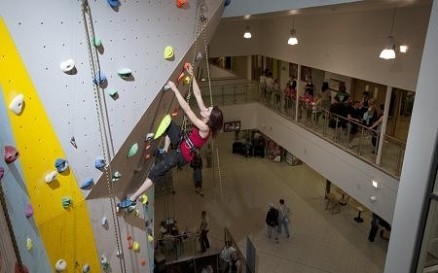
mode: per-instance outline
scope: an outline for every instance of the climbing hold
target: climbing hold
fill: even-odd
[[[63,197],[62,200],[62,205],[64,209],[68,209],[72,204],[72,199],[69,197]]]
[[[76,141],[73,135],[70,140],[70,142],[73,147],[77,149],[77,146]]]
[[[227,6],[231,3],[231,0],[225,0],[224,3],[225,8]]]
[[[149,234],[147,237],[149,242],[151,242],[155,239],[154,238],[153,236]]]
[[[19,154],[15,147],[6,145],[4,148],[4,161],[8,164],[13,162],[17,159]]]
[[[107,257],[105,255],[101,255],[101,266],[104,271],[108,269],[109,267],[109,263]]]
[[[171,87],[167,84],[165,84],[163,88],[164,91],[168,91],[170,88]]]
[[[176,117],[178,114],[179,108],[177,107],[175,107],[171,114],[172,117]]]
[[[184,67],[183,65],[184,69],[185,70],[189,70],[191,66],[192,65],[188,62],[185,62]]]
[[[61,158],[57,158],[59,159],[56,159],[55,164],[54,164],[56,169],[57,169],[58,174],[59,173],[61,173],[67,170],[68,166],[68,164],[66,160]]]
[[[147,160],[151,157],[149,153],[147,154],[145,154],[144,159]]]
[[[104,73],[100,71],[96,73],[94,80],[93,79],[94,84],[99,85],[103,84],[106,80],[106,77]]]
[[[129,240],[127,241],[132,240],[132,235],[128,234],[126,238],[126,240]]]
[[[182,73],[178,76],[177,80],[178,84],[181,80],[182,79],[183,79],[185,75],[184,72],[180,72]]]
[[[9,105],[9,109],[14,113],[17,115],[19,115],[22,113],[24,106],[24,98],[23,94],[18,94],[20,95],[16,95],[12,100]]]
[[[116,255],[117,257],[121,257],[123,253],[121,250],[117,250]]]
[[[56,263],[55,266],[55,270],[58,272],[62,272],[66,270],[67,266],[67,262],[63,259],[59,259]]]
[[[50,183],[55,180],[58,173],[56,172],[58,171],[53,171],[51,172],[45,176],[45,182],[49,184]]]
[[[130,148],[127,154],[128,159],[130,157],[132,157],[137,154],[138,150],[138,144],[136,143],[134,143]]]
[[[3,167],[0,167],[0,180],[4,177],[5,171]]]
[[[120,3],[119,0],[107,0],[108,3],[111,7],[115,7],[119,6]]]
[[[164,58],[167,60],[171,60],[174,56],[174,50],[172,46],[166,46],[164,50]]]
[[[25,209],[25,214],[26,218],[29,218],[33,216],[34,210],[33,212],[33,208],[30,204],[26,204]]]
[[[118,96],[118,91],[115,89],[110,89],[109,88],[108,93],[113,99],[116,99]]]
[[[188,4],[188,0],[176,0],[176,6],[179,8],[183,8]]]
[[[69,59],[60,63],[60,68],[63,72],[67,73],[72,71],[75,67],[75,63],[73,59]]]
[[[149,141],[153,139],[154,137],[154,133],[148,133],[146,136],[146,141]]]
[[[140,196],[140,200],[143,205],[149,204],[148,203],[148,196],[145,194],[144,194]]]
[[[104,168],[106,164],[105,165],[105,160],[103,158],[99,157],[95,160],[95,168],[100,169]]]
[[[198,61],[202,59],[203,57],[203,55],[200,51],[195,58],[195,61]]]
[[[85,273],[86,273],[90,272],[90,265],[89,264],[85,264],[83,267],[82,272]]]
[[[106,217],[104,216],[101,221],[101,225],[104,226],[106,226],[108,223],[108,221]]]
[[[96,37],[94,37],[93,42],[93,43],[95,47],[99,47],[102,46],[102,40],[100,38]]]
[[[21,269],[18,263],[19,262],[16,262],[15,265],[14,273],[29,273],[29,272],[28,268],[24,265],[22,265]]]
[[[116,171],[112,176],[112,181],[115,182],[119,180],[122,175],[119,171]]]
[[[81,183],[80,188],[83,189],[87,189],[91,188],[94,184],[94,179],[92,178],[88,178],[86,179]]]
[[[127,79],[127,78],[131,77],[132,73],[132,70],[129,68],[123,68],[121,69],[117,72],[119,76],[123,79]]]
[[[26,240],[26,248],[29,252],[33,247],[33,241],[28,237]]]
[[[183,83],[187,85],[190,84],[191,80],[191,77],[190,76],[186,76],[184,79]]]
[[[145,266],[146,265],[146,261],[143,257],[140,261],[141,266]]]
[[[167,114],[161,121],[155,134],[154,139],[158,139],[164,132],[165,134],[165,132],[169,126],[172,120],[170,114]]]
[[[132,250],[136,252],[138,252],[140,249],[140,244],[136,241],[135,240],[132,244]]]

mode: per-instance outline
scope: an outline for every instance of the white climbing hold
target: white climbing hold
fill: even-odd
[[[103,226],[107,225],[108,221],[106,217],[104,216],[101,221],[101,225]]]
[[[22,94],[20,94],[14,97],[9,105],[9,109],[14,113],[17,115],[19,115],[22,113],[24,106],[24,95]]]
[[[55,266],[55,270],[58,272],[62,272],[66,270],[67,266],[67,262],[63,259],[59,259],[56,263]]]
[[[84,273],[88,273],[90,270],[90,265],[89,264],[85,264],[83,267],[82,272]]]
[[[60,68],[63,72],[67,73],[73,70],[75,66],[75,63],[73,59],[69,59],[60,63]]]
[[[53,171],[51,172],[45,176],[45,181],[46,183],[50,183],[55,180],[58,173],[56,172],[58,171]]]

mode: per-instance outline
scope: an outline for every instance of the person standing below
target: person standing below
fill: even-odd
[[[266,95],[266,69],[265,72],[264,70],[260,76],[259,81],[259,99],[260,101],[264,100],[264,99]]]
[[[268,71],[266,77],[265,81],[266,83],[266,89],[264,101],[270,104],[272,99],[272,94],[274,86],[274,83],[273,76],[272,72]]]
[[[274,206],[273,204],[269,204],[269,209],[266,216],[266,222],[268,230],[268,237],[271,238],[272,236],[272,232],[274,229],[274,233],[278,225],[278,216],[279,212],[278,211]],[[275,240],[277,244],[278,242],[278,234],[275,234]]]
[[[289,209],[285,204],[284,198],[279,200],[280,205],[278,211],[278,230],[277,228],[278,234],[281,234],[282,232],[282,227],[284,227],[285,233],[287,238],[291,237],[290,236],[288,225],[289,225]]]
[[[228,273],[230,270],[231,262],[231,258],[232,254],[236,252],[236,250],[233,246],[232,248],[232,243],[231,241],[227,241],[219,256],[220,258],[220,265],[219,263],[221,273]]]
[[[230,268],[229,273],[241,273],[242,271],[242,266],[240,256],[238,252],[236,251],[231,254]]]
[[[203,164],[201,156],[198,153],[194,158],[190,164],[190,168],[191,166],[193,169],[193,178],[195,186],[195,191],[202,196],[204,196],[202,189],[202,172]]]
[[[199,238],[200,243],[201,247],[201,252],[205,252],[210,246],[209,241],[207,236],[208,230],[209,232],[208,226],[209,220],[206,211],[202,211],[201,214],[201,222],[199,230],[200,235]]]

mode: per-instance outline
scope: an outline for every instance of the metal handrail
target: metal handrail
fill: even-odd
[[[380,134],[379,130],[369,128],[362,124],[354,121],[350,121],[345,117],[332,113],[320,106],[317,107],[318,117],[313,115],[313,106],[300,99],[297,105],[296,98],[289,98],[291,105],[286,110],[285,97],[281,96],[281,105],[279,108],[275,103],[271,104],[269,100],[264,104],[288,119],[293,122],[317,134],[321,137],[333,143],[354,155],[399,180],[401,171],[406,143],[401,140],[385,134],[383,137],[384,140],[382,152],[382,161],[377,165],[375,158],[378,149],[374,148],[370,149],[369,141]],[[257,83],[251,82],[235,84],[225,81],[217,87],[212,87],[213,100],[215,104],[220,105],[240,104],[259,101],[259,92]],[[348,132],[343,124],[354,124],[358,129],[358,135],[357,144],[352,150],[348,145],[348,140],[345,139]],[[329,127],[329,119],[335,119],[336,123],[334,128]],[[295,111],[298,104],[298,118]],[[318,118],[323,119],[322,122]],[[320,126],[319,122],[323,123]]]

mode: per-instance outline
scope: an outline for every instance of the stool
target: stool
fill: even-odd
[[[354,222],[355,221],[358,223],[362,223],[364,221],[362,217],[361,219],[361,213],[363,212],[363,208],[361,207],[357,207],[358,213],[357,217],[354,218]]]

